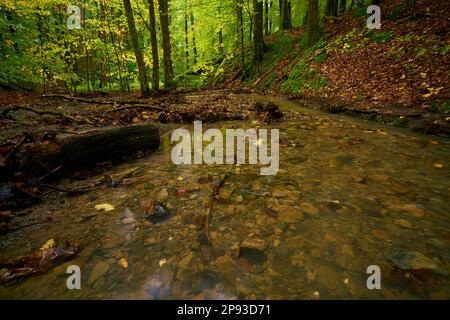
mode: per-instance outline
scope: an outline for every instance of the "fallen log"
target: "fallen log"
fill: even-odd
[[[24,144],[9,160],[7,164],[8,168],[3,184],[0,183],[0,190],[8,190],[8,192],[0,192],[0,210],[27,205],[29,198],[25,191],[41,185],[44,176],[47,181],[50,174],[53,179],[62,177],[66,173],[81,168],[89,168],[99,163],[110,162],[119,162],[126,156],[132,155],[139,151],[154,150],[160,146],[160,134],[158,128],[151,124],[107,128],[83,132],[76,135],[68,135],[57,137],[52,141],[47,141],[37,144]],[[27,186],[17,191],[20,182]],[[68,190],[67,192],[76,194],[79,190]]]
[[[78,134],[78,135],[65,136],[58,138],[54,141],[35,145],[30,145],[23,148],[15,157],[19,164],[19,170],[24,171],[35,177],[40,176],[49,172],[60,166],[67,170],[72,170],[81,167],[89,167],[98,163],[116,160],[141,150],[153,150],[158,148],[160,144],[160,136],[158,128],[154,125],[150,124],[144,125],[135,125],[100,129]]]

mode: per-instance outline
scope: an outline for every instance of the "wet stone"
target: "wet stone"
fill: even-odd
[[[275,207],[272,209],[278,213],[277,220],[278,220],[285,223],[297,223],[303,220],[303,214],[300,210],[288,205],[280,205]]]
[[[266,243],[264,240],[260,239],[247,239],[243,241],[242,246],[242,247],[246,247],[260,250],[261,251],[265,249],[266,247]]]
[[[222,283],[223,281],[219,274],[212,270],[208,269],[203,269],[192,276],[194,284],[193,287],[193,294],[197,293],[202,292],[206,290],[214,288],[217,284]]]
[[[412,228],[412,223],[406,220],[402,219],[396,219],[395,222],[398,226],[400,226],[404,228]]]
[[[300,208],[306,213],[310,215],[316,215],[320,212],[319,211],[316,207],[309,203],[304,202],[300,204]]]
[[[267,257],[265,253],[264,252],[260,250],[255,248],[241,247],[239,253],[239,258],[247,260],[250,264],[255,265],[260,265],[266,262],[267,261]]]
[[[400,250],[390,256],[391,262],[397,267],[404,270],[430,270],[434,271],[438,273],[445,274],[445,273],[441,268],[438,261],[431,259],[420,252],[407,250]]]
[[[101,261],[100,260],[94,267],[88,279],[88,284],[90,285],[94,283],[106,274],[110,268],[109,264],[105,262]]]

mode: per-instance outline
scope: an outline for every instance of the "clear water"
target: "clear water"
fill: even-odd
[[[2,237],[0,244],[0,260],[16,258],[39,247],[51,238],[66,238],[81,243],[81,252],[71,260],[58,265],[44,273],[0,287],[0,298],[79,299],[91,298],[108,299],[176,299],[183,298],[214,299],[218,298],[271,299],[413,299],[450,299],[450,172],[448,164],[450,157],[450,141],[434,136],[425,136],[360,120],[302,109],[297,117],[261,127],[280,129],[280,170],[276,176],[260,176],[258,166],[210,166],[206,165],[176,166],[170,161],[171,144],[167,133],[160,149],[147,157],[131,161],[108,170],[108,174],[120,173],[134,167],[143,168],[117,188],[101,189],[74,198],[52,194],[41,204],[15,213],[14,223],[20,226],[30,225]],[[165,187],[168,193],[166,205],[177,212],[172,218],[159,224],[153,224],[145,220],[141,200],[153,197]],[[438,270],[406,271],[394,267],[390,257],[400,249],[421,253],[438,266]],[[212,184],[207,177],[216,179],[225,173],[230,173],[213,204],[210,223],[211,245],[199,242],[199,220],[208,208]],[[72,264],[80,265],[82,290],[67,290],[65,269]],[[239,256],[241,246],[255,246],[265,254],[266,260],[253,264]],[[381,266],[381,290],[368,290],[366,268],[371,265]],[[250,122],[218,122],[207,126],[216,128],[253,127]],[[109,212],[97,211],[94,206],[102,203],[112,204],[116,209]],[[278,99],[277,103],[287,110],[299,109],[294,103]],[[124,220],[130,213],[123,213],[126,207],[133,213],[135,222]],[[100,175],[79,183],[84,184],[101,179]],[[128,260],[127,269],[119,264],[121,258]],[[104,270],[99,273],[99,262]]]

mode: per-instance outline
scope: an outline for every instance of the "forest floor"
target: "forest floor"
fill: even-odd
[[[217,70],[224,69],[223,73],[218,72],[215,77],[215,83],[223,87],[247,87],[261,90],[269,94],[285,95],[307,107],[312,107],[336,113],[343,113],[397,126],[413,128],[426,133],[450,134],[450,77],[448,72],[450,65],[450,21],[444,13],[447,9],[448,1],[417,1],[416,13],[403,9],[400,0],[382,3],[382,29],[370,31],[365,26],[367,17],[366,8],[357,9],[346,12],[343,16],[328,20],[324,29],[324,41],[311,48],[305,50],[304,41],[304,30],[300,28],[283,33],[279,33],[266,37],[266,53],[264,61],[256,68],[251,67],[251,47],[247,52],[245,69],[239,57],[225,61]]]

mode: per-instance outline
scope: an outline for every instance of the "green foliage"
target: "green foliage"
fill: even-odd
[[[287,78],[281,83],[280,88],[283,93],[293,94],[298,93],[303,89],[307,89],[318,90],[327,84],[327,79],[318,73],[319,72],[312,67],[308,61],[312,61],[316,63],[319,63],[325,60],[327,56],[325,52],[315,55],[316,52],[324,47],[325,43],[321,42],[303,52],[300,59],[289,66],[288,68],[291,68]]]
[[[326,59],[327,61],[328,55],[324,52],[320,54],[315,57],[314,60],[315,63],[319,64],[325,61]]]
[[[362,8],[358,8],[353,11],[352,15],[355,17],[363,17],[367,15],[367,8],[365,7],[360,7]]]
[[[447,99],[443,104],[441,108],[442,113],[446,116],[450,116],[450,99]]]
[[[383,32],[372,30],[370,30],[365,34],[368,38],[377,43],[385,43],[392,39],[393,35],[394,37],[394,32],[391,31],[387,32]]]

